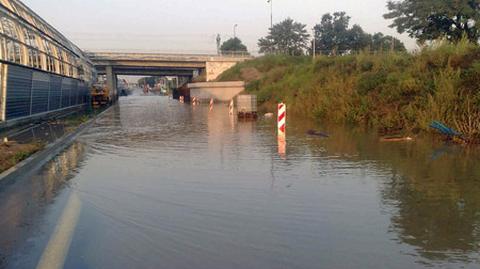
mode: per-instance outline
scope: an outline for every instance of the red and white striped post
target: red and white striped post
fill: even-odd
[[[286,131],[286,115],[287,117],[286,110],[286,106],[284,103],[280,103],[279,105],[278,103],[278,121],[277,119],[278,127],[278,135],[281,136],[285,137]]]
[[[210,107],[210,111],[213,111],[214,104],[214,100],[215,99],[211,98],[209,106]]]
[[[286,119],[287,115],[286,106],[284,103],[280,103],[279,105],[278,103],[278,115],[277,119],[278,129],[278,152],[281,157],[284,158],[286,157]]]

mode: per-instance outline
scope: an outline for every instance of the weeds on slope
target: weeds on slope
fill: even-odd
[[[430,131],[429,126],[432,121],[441,121],[463,133],[466,141],[470,143],[480,143],[480,47],[465,40],[456,44],[440,42],[412,54],[407,53],[389,52],[371,54],[366,52],[353,55],[335,56],[320,56],[314,61],[309,57],[296,57],[276,55],[263,57],[241,63],[224,73],[218,80],[246,80],[247,91],[256,94],[260,103],[267,109],[274,109],[276,102],[283,101],[290,105],[290,112],[307,116],[316,119],[342,123],[364,124],[386,134],[397,133],[413,134],[422,131]]]

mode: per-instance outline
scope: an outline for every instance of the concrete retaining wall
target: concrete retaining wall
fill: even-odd
[[[208,61],[206,63],[206,81],[209,81],[207,82],[213,81],[219,77],[222,73],[236,65],[239,61],[237,60],[228,60],[228,57],[226,60]]]
[[[245,90],[245,83],[242,81],[233,81],[231,82],[210,82],[192,83],[187,85],[190,90],[190,96],[195,97],[201,99],[210,99],[212,98],[218,101],[227,102],[231,100],[243,91]]]

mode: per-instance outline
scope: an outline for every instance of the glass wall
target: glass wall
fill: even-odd
[[[0,60],[14,63],[72,78],[80,79],[86,81],[92,81],[92,67],[86,60],[72,52],[70,48],[74,46],[69,42],[60,34],[18,2],[10,0],[0,0],[0,4],[4,6],[0,8]],[[74,50],[80,55],[83,56],[81,51],[76,46]]]
[[[87,103],[89,94],[89,85],[93,80],[94,67],[81,50],[70,42],[62,35],[19,1],[15,0],[0,0],[0,121],[7,121],[58,110]]]

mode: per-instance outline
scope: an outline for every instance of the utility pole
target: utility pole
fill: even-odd
[[[273,0],[267,0],[267,3],[270,3],[270,31],[269,31],[271,34],[273,27]],[[270,53],[273,53],[274,51],[274,49],[272,45],[270,49],[271,50]],[[273,39],[272,42],[273,44]]]
[[[270,26],[272,26],[269,28],[273,28],[273,0],[268,0],[267,3],[270,3],[270,10],[271,8],[270,12],[271,10],[270,18],[270,22],[271,22]]]
[[[236,41],[237,37],[236,39],[236,29],[238,26],[238,24],[235,24],[233,28],[234,40],[233,39],[234,44],[233,42],[234,46],[234,54],[236,54],[237,50],[237,46]]]
[[[217,54],[220,55],[221,39],[220,33],[219,35],[218,33],[216,38],[217,50]]]
[[[314,27],[313,29],[313,40],[312,44],[313,44],[312,50],[313,60],[315,60],[316,56],[316,32]]]

